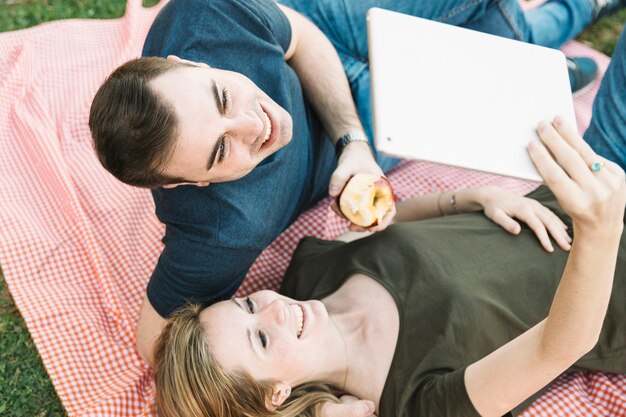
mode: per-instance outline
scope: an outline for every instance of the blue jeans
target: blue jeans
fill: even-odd
[[[626,171],[626,30],[623,31],[594,102],[591,123],[584,136],[595,152],[617,163]]]
[[[555,48],[578,34],[592,19],[591,0],[552,0],[532,11],[523,12],[517,0],[441,0],[435,1],[403,0],[278,0],[283,4],[296,10],[308,17],[325,33],[337,50],[346,72],[361,120],[369,137],[373,137],[372,114],[370,94],[370,75],[368,61],[366,14],[370,7],[378,7],[420,17]],[[399,160],[381,155],[375,155],[384,172],[396,165]]]

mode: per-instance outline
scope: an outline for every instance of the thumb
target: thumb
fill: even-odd
[[[337,404],[333,403],[325,403],[322,409],[322,417],[368,417],[375,411],[373,402],[368,400],[358,400],[353,402]]]
[[[334,172],[331,177],[329,187],[329,195],[332,197],[336,197],[343,189],[350,178],[350,173],[346,170],[339,167]]]

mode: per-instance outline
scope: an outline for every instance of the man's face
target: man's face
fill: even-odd
[[[166,175],[184,179],[186,183],[205,185],[212,182],[227,182],[243,177],[265,158],[289,143],[292,136],[292,117],[248,78],[238,73],[201,66],[182,66],[177,69],[165,73],[150,81],[151,86],[173,106],[179,121],[179,133],[173,152],[164,170]]]

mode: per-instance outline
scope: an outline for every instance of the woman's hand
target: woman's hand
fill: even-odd
[[[464,379],[470,400],[480,415],[502,416],[557,377],[593,348],[599,339],[611,296],[621,236],[624,228],[623,219],[626,203],[626,178],[623,170],[615,164],[595,154],[573,128],[565,125],[561,118],[556,118],[552,123],[542,123],[536,130],[542,142],[533,142],[528,148],[530,156],[545,181],[573,221],[574,237],[571,250],[547,317],[530,329],[466,368]]]
[[[374,159],[368,143],[360,141],[353,141],[346,146],[340,156],[337,167],[331,177],[329,188],[329,195],[335,199],[343,189],[350,178],[359,173],[368,173],[383,176],[383,172]],[[364,228],[350,223],[349,230],[356,232],[375,232],[385,229],[391,222],[396,212],[395,205],[393,210],[389,213],[375,226]],[[334,211],[342,217],[344,217],[337,206],[335,202],[330,204]]]
[[[550,240],[550,235],[563,250],[568,251],[571,247],[572,240],[567,231],[567,227],[555,213],[535,200],[517,195],[511,192],[495,186],[485,186],[475,190],[476,202],[482,206],[485,216],[515,236],[521,232],[521,226],[515,219],[525,222],[536,235],[544,249],[553,253],[554,249]]]
[[[374,413],[375,409],[374,403],[372,401],[362,400],[350,395],[344,395],[339,398],[340,403],[325,402],[322,406],[321,413],[321,417],[376,417]]]
[[[563,208],[572,218],[576,236],[580,234],[591,235],[602,238],[620,237],[623,229],[623,219],[626,202],[626,185],[624,171],[616,164],[597,155],[572,127],[567,125],[562,118],[556,117],[552,124],[544,122],[540,124],[537,130],[541,142],[534,142],[529,145],[529,153],[537,168]]]

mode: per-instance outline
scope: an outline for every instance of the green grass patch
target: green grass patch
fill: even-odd
[[[43,1],[11,0],[0,0],[0,32],[9,31],[30,27],[48,21],[72,18],[94,18],[105,19],[121,17],[124,13],[127,0],[47,0]],[[160,0],[143,0],[143,6],[148,7],[154,6]]]
[[[7,288],[6,284],[0,270],[0,416],[12,416],[56,417],[65,415],[60,401],[44,368],[40,358],[27,330],[24,322],[16,308]]]
[[[579,36],[578,40],[591,47],[611,57],[626,21],[626,9],[618,12],[610,16],[605,17],[589,27]]]

